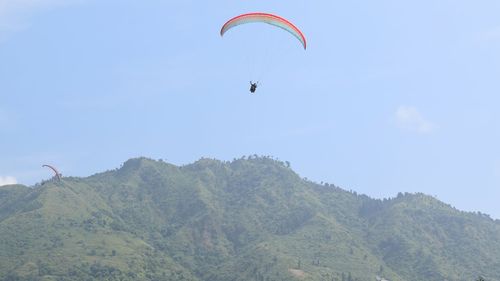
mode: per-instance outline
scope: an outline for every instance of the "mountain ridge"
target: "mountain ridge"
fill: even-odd
[[[52,180],[32,188],[18,185],[0,187],[0,271],[0,280],[267,280],[369,280],[379,276],[392,280],[471,280],[480,275],[500,281],[500,223],[484,215],[460,211],[428,195],[403,193],[394,198],[380,200],[344,190],[332,184],[319,184],[302,178],[290,168],[289,163],[267,157],[251,156],[229,161],[203,158],[191,164],[179,166],[142,157],[128,160],[119,168],[82,178],[66,177],[60,182]]]

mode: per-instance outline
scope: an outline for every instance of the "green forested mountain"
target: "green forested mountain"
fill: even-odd
[[[83,178],[66,177],[61,181],[49,181],[34,187],[18,185],[0,187],[0,280],[163,280],[230,281],[312,280],[319,281],[372,281],[386,279],[392,281],[475,280],[480,274],[487,280],[500,280],[500,223],[484,215],[462,212],[431,197],[421,194],[400,194],[391,200],[376,200],[344,190],[330,184],[318,184],[302,179],[285,163],[265,157],[249,157],[228,162],[206,159],[181,167],[144,158],[130,159],[119,169]]]

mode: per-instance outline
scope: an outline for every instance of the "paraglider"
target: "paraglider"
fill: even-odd
[[[46,167],[52,170],[55,174],[53,178],[58,180],[59,181],[61,180],[62,176],[61,172],[60,174],[59,172],[56,168],[50,165],[45,164],[43,165],[42,166],[42,167]]]
[[[228,20],[222,27],[220,31],[220,35],[223,36],[229,30],[237,26],[249,23],[265,23],[282,29],[288,32],[294,36],[298,40],[302,46],[305,51],[307,47],[307,42],[305,37],[301,30],[293,24],[288,20],[282,17],[272,14],[268,13],[256,12],[239,15]],[[250,81],[250,92],[254,94],[258,86],[258,82],[256,83]]]
[[[250,85],[250,91],[251,93],[255,93],[257,86],[258,86],[258,82],[253,83],[251,80],[250,83],[251,87]]]

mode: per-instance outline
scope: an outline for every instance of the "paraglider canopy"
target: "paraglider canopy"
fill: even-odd
[[[60,174],[59,172],[56,168],[50,165],[46,164],[45,164],[43,165],[42,166],[42,167],[46,167],[50,169],[55,173],[54,178],[58,179],[56,180],[61,180],[62,176],[61,172]]]
[[[237,16],[227,21],[222,27],[220,33],[222,37],[229,29],[242,24],[251,23],[266,23],[283,29],[289,32],[299,40],[305,50],[307,46],[306,39],[302,31],[289,21],[285,18],[269,13],[256,12],[252,13],[248,13]]]

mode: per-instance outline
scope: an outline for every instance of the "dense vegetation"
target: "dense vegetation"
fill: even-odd
[[[500,223],[482,214],[461,212],[431,197],[421,194],[399,194],[395,199],[377,200],[343,190],[331,184],[317,184],[301,178],[290,169],[289,164],[264,157],[253,156],[228,162],[206,159],[181,167],[144,158],[130,159],[119,169],[84,178],[65,178],[61,181],[49,181],[34,187],[17,185],[0,187],[0,280],[134,280],[259,281],[304,280],[327,281],[370,281],[387,279],[392,281],[475,280],[482,275],[485,280],[500,280]]]

